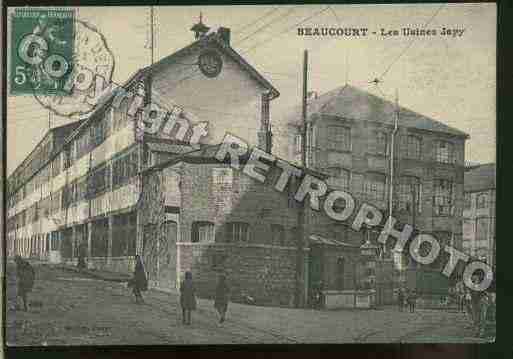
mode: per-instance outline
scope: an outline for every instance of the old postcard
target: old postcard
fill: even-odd
[[[495,298],[496,4],[180,6],[7,7],[6,60],[6,170],[5,277],[6,343],[10,346],[352,343],[483,343],[495,340]]]

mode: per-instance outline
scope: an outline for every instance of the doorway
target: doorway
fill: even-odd
[[[177,234],[177,223],[174,221],[167,221],[162,224],[162,231],[161,242],[159,246],[159,267],[158,286],[163,288],[176,289],[176,274],[177,252],[176,248]]]

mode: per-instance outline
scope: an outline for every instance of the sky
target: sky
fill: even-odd
[[[191,43],[194,39],[190,27],[197,22],[201,10],[204,23],[211,27],[225,26],[231,29],[231,45],[282,93],[271,105],[271,119],[276,122],[285,110],[300,103],[302,59],[304,49],[309,50],[309,90],[320,94],[348,83],[369,92],[393,101],[396,90],[401,105],[468,133],[470,137],[466,146],[466,160],[479,163],[495,162],[496,144],[496,5],[491,4],[332,5],[328,10],[324,5],[258,6],[175,6],[155,7],[155,60],[162,58]],[[121,84],[138,69],[150,63],[149,37],[150,7],[112,7],[76,7],[77,18],[94,26],[105,36],[107,44],[115,58],[113,80]],[[42,108],[32,96],[7,96],[7,174],[11,173],[43,137],[48,130],[48,111]],[[364,28],[381,33],[381,29],[422,28],[427,22],[426,29],[456,28],[465,30],[461,37],[429,36],[406,37],[370,35],[366,37],[301,37],[297,35],[297,27],[349,27]],[[51,127],[69,123],[71,119],[51,116]],[[370,82],[379,77],[382,81],[378,87]]]

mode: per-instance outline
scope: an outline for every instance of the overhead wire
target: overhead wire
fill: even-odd
[[[413,44],[419,37],[420,36],[413,36],[412,38],[402,51],[399,54],[385,69],[381,75],[376,77],[376,79],[381,80],[383,79],[393,66],[410,48]],[[425,29],[434,19],[439,13],[445,5],[446,4],[441,4],[428,20],[425,22],[421,29]]]
[[[294,28],[319,15],[328,10],[329,10],[329,6],[326,6],[326,7],[311,15],[305,18],[291,26],[287,27],[286,29],[282,30],[280,34],[273,36],[269,37],[266,39],[252,46],[251,47],[241,51],[245,53],[252,51],[257,48],[263,44],[265,44],[269,43],[277,38],[282,36]]]
[[[269,16],[273,13],[279,10],[280,9],[276,6],[273,7],[273,8],[268,11],[264,14],[260,16],[251,22],[245,25],[238,27],[233,31],[236,32],[244,32],[245,29],[249,28],[260,21],[261,20]],[[244,29],[240,31],[238,30],[242,28],[244,27]]]
[[[296,9],[294,8],[290,8],[284,15],[280,15],[277,17],[266,23],[254,31],[237,42],[236,41],[235,45],[238,45],[243,42],[260,32],[264,30],[268,27],[277,22],[277,21],[281,21],[288,16],[290,16]]]

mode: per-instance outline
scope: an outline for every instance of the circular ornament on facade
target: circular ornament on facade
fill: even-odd
[[[222,69],[223,63],[222,59],[218,52],[214,50],[204,50],[199,56],[198,61],[198,65],[200,70],[206,77],[213,78],[218,76]]]

